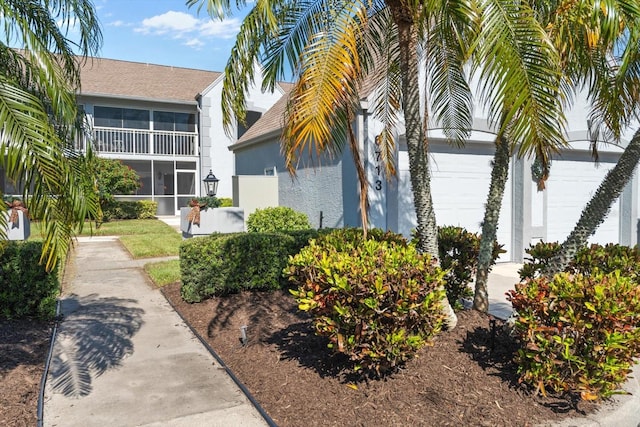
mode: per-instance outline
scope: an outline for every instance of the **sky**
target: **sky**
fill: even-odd
[[[98,56],[107,58],[216,71],[223,71],[243,18],[246,12],[234,12],[233,16],[223,21],[213,20],[204,9],[198,13],[197,6],[188,9],[184,0],[94,0],[103,33],[103,46]]]

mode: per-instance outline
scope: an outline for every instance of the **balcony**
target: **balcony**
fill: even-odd
[[[95,127],[92,132],[94,148],[98,153],[113,153],[134,155],[183,156],[198,156],[197,134],[189,132],[160,131],[99,127]],[[84,149],[84,145],[76,148]]]

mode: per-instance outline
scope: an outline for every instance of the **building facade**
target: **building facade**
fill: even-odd
[[[532,159],[512,155],[500,216],[497,238],[506,251],[499,260],[522,262],[527,248],[538,241],[563,241],[572,229],[584,208],[609,170],[615,165],[624,147],[631,137],[630,132],[618,145],[601,143],[599,147],[600,158],[597,164],[591,156],[590,141],[597,136],[588,127],[586,102],[578,100],[567,114],[568,126],[566,138],[570,145],[554,156],[550,176],[543,191],[537,188]],[[283,126],[274,118],[281,117],[287,101],[281,100],[255,124],[253,128],[231,147],[236,157],[236,171],[238,175],[259,175],[268,170],[277,170],[279,188],[277,204],[291,207],[307,214],[314,226],[336,227],[360,225],[358,184],[352,158],[346,152],[335,158],[327,158],[313,164],[303,164],[298,168],[296,177],[292,179],[284,168],[284,160],[279,152],[279,137]],[[431,125],[428,136],[430,156],[432,196],[438,225],[461,226],[472,232],[480,232],[489,188],[496,134],[487,124],[486,116],[478,115],[474,120],[474,128],[465,146],[460,148],[450,145],[436,123]],[[398,175],[389,179],[383,176],[374,141],[383,125],[368,113],[366,96],[354,123],[369,180],[370,226],[401,232],[408,237],[416,224],[410,180],[408,155],[403,133],[400,125],[396,158]],[[617,243],[634,246],[638,240],[638,178],[636,173],[612,208],[609,214],[590,241],[594,243]]]
[[[284,92],[279,86],[274,93],[264,93],[258,89],[251,90],[248,102],[249,113],[246,126],[238,125],[227,134],[223,129],[221,106],[222,75],[216,72],[106,59],[90,58],[83,64],[81,71],[81,89],[78,100],[86,115],[91,135],[79,143],[77,148],[83,150],[91,143],[95,152],[101,157],[118,159],[136,171],[141,179],[142,185],[135,195],[118,195],[121,200],[153,200],[158,202],[158,215],[176,215],[181,207],[187,206],[190,199],[203,193],[202,179],[212,170],[219,179],[218,197],[232,197],[231,177],[235,172],[233,154],[226,148],[232,144],[280,98]],[[254,87],[260,88],[259,80]]]

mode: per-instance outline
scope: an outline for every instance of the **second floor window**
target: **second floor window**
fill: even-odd
[[[94,109],[94,125],[101,127],[123,128],[134,129],[150,129],[149,110],[95,106]]]
[[[195,132],[195,114],[187,113],[154,111],[153,116],[154,126],[154,130],[185,132]]]

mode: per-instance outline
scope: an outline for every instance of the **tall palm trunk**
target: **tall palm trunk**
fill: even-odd
[[[631,179],[635,169],[640,159],[640,129],[638,129],[630,142],[623,152],[616,165],[608,173],[592,198],[584,208],[579,220],[573,230],[561,246],[559,253],[551,259],[546,273],[552,275],[564,270],[580,248],[586,245],[589,237],[594,234],[597,228],[604,220],[615,200],[617,200],[624,188]]]
[[[354,133],[353,125],[354,115],[352,110],[347,110],[348,118],[348,134],[349,147],[352,154],[357,173],[360,193],[360,210],[363,233],[365,241],[367,239],[369,222],[368,217],[369,204],[368,195],[368,185],[366,173],[360,153],[360,150],[357,139]]]
[[[402,0],[387,1],[398,29],[399,39],[399,59],[402,78],[402,88],[403,92],[402,105],[404,113],[411,183],[417,220],[418,249],[422,252],[427,253],[434,257],[438,257],[437,227],[431,194],[427,143],[421,119],[418,71],[417,42],[417,34],[411,13],[404,8]],[[446,317],[445,321],[447,328],[452,329],[457,325],[457,318],[445,295],[441,303]]]
[[[509,144],[506,138],[502,137],[496,142],[496,148],[491,176],[491,181],[482,227],[482,233],[480,242],[473,308],[484,313],[488,311],[488,292],[487,287],[488,275],[493,259],[493,249],[498,227],[500,211],[507,179],[510,160]]]

